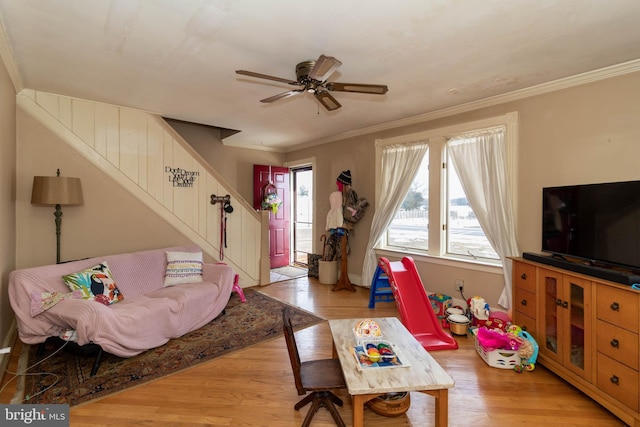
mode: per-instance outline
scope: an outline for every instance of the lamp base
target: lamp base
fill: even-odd
[[[55,205],[55,210],[54,214],[55,218],[56,234],[56,264],[60,264],[60,244],[61,226],[61,222],[62,212],[60,203]]]

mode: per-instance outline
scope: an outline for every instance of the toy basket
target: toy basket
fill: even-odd
[[[360,335],[355,331],[353,331],[354,336],[356,344],[356,345],[361,346],[368,344],[366,343],[380,344],[383,340],[383,336],[382,334],[378,336],[364,335]]]
[[[357,345],[361,345],[366,342],[378,344],[383,340],[383,335],[378,324],[374,321],[370,319],[364,319],[356,324],[353,330],[354,337]],[[365,330],[370,333],[361,333],[362,330]]]
[[[394,417],[399,416],[407,412],[410,406],[410,392],[401,392],[399,393],[390,393],[375,398],[367,402],[367,406],[376,414],[389,417]]]
[[[521,364],[521,359],[517,350],[495,349],[489,350],[480,344],[476,336],[474,334],[475,342],[475,347],[477,352],[480,356],[489,366],[501,369],[513,369]]]

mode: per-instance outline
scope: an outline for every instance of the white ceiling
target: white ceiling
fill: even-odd
[[[640,0],[335,0],[0,0],[0,14],[23,87],[152,111],[167,117],[242,131],[224,140],[228,144],[253,145],[283,150],[294,145],[321,140],[517,90],[640,58]],[[390,90],[385,96],[332,92],[343,107],[330,113],[323,109],[309,93],[266,104],[258,100],[292,89],[289,85],[234,74],[239,69],[295,80],[295,64],[317,58],[321,53],[341,59],[342,65],[329,80],[353,83],[387,84]]]

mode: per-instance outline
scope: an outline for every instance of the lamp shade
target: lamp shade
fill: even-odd
[[[80,179],[72,177],[50,176],[34,176],[31,203],[34,205],[83,205],[83,198]]]

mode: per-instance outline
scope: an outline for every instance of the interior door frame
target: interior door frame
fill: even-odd
[[[312,170],[312,178],[313,182],[312,187],[312,193],[314,198],[312,212],[313,217],[312,234],[312,242],[311,249],[313,254],[317,253],[318,230],[318,226],[324,227],[324,221],[320,221],[318,214],[317,190],[318,188],[317,175],[316,158],[314,155],[313,157],[286,162],[285,162],[283,166],[289,168],[290,172],[290,182],[292,182],[291,168],[300,168],[310,166]],[[293,249],[294,221],[291,221],[290,225],[291,229],[290,232],[291,240],[290,247]],[[293,185],[291,185],[291,199],[293,199]]]

